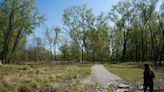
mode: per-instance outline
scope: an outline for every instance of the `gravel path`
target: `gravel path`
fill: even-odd
[[[103,65],[99,65],[98,64],[94,65],[91,69],[91,77],[92,81],[93,81],[105,88],[109,86],[108,85],[112,84],[116,84],[116,85],[122,81],[122,79],[116,75],[111,73],[106,69],[105,69]]]

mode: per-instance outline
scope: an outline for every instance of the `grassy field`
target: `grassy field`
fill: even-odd
[[[90,69],[91,65],[0,65],[0,92],[30,92],[38,90],[48,90],[44,92],[48,92],[49,89],[50,91],[51,92],[77,92],[77,90],[82,90],[77,87],[80,80],[90,75]],[[56,87],[56,89],[52,89],[50,88],[51,86]]]
[[[143,66],[143,63],[136,63],[138,64],[134,63],[122,63],[120,64],[113,64],[111,65],[107,64],[103,65],[111,72],[119,76],[124,80],[128,82],[134,82],[143,81],[143,74],[144,70],[142,66]],[[159,69],[155,70],[156,69],[152,68],[153,72],[155,73],[156,79],[164,78],[164,71],[163,69]]]
[[[0,92],[34,92],[42,90],[42,92],[85,92],[82,87],[81,81],[85,84],[89,82],[84,79],[87,78],[90,74],[90,69],[93,64],[88,64],[74,65],[76,64],[70,65],[51,65],[33,64],[29,65],[0,65]],[[119,76],[124,80],[127,82],[136,82],[143,81],[143,68],[144,67],[140,66],[144,64],[124,63],[120,63],[122,64],[104,64],[105,67],[111,72]],[[160,70],[154,70],[157,79],[162,78],[164,78],[164,71],[159,69]],[[90,92],[96,92],[92,90],[94,90],[94,86],[92,85],[91,87],[87,85],[88,89],[93,91],[87,91]]]
[[[143,83],[143,74],[144,70],[143,67],[143,63],[141,62],[137,63],[133,63],[129,62],[131,63],[127,62],[129,63],[112,64],[108,65],[110,64],[104,64],[104,65],[107,69],[108,70],[113,73],[117,75],[122,78],[125,82],[127,84],[130,86],[132,86],[132,89],[131,87],[130,92],[136,92],[136,90],[139,90],[138,87],[142,87]],[[156,92],[163,92],[164,83],[163,79],[164,81],[164,69],[159,69],[155,70],[153,67],[152,69],[154,72],[156,77],[155,80],[155,84],[154,86],[155,90],[159,90]],[[112,91],[111,90],[111,89],[109,89],[109,91],[110,92],[114,92]],[[114,90],[115,88],[115,86],[113,86]],[[140,92],[142,90],[141,88]],[[109,87],[110,88],[112,87]]]

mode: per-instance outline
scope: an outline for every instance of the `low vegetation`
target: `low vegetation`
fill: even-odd
[[[0,92],[29,92],[39,90],[50,90],[50,92],[61,91],[63,92],[68,91],[70,92],[80,90],[77,86],[81,79],[86,78],[90,73],[90,66],[92,65],[1,65],[0,68],[0,79],[3,79],[1,80],[0,81]],[[53,90],[52,88],[53,86]],[[57,89],[54,89],[55,88]]]
[[[136,63],[132,62],[128,63],[130,62],[127,63],[113,64],[112,65],[106,64],[105,65],[106,68],[111,72],[119,76],[124,80],[128,82],[136,82],[143,81],[143,74],[144,70],[143,67],[143,63],[141,62]],[[159,79],[164,78],[164,73],[163,69],[159,69],[155,70],[153,66],[152,69],[154,72],[156,76],[156,79]],[[151,66],[151,63],[150,64]]]
[[[54,13],[54,19],[49,18],[44,12],[48,13],[50,8],[44,7],[45,11],[41,10],[44,5],[37,4],[40,0],[0,0],[0,92],[34,92],[38,91],[47,92],[81,92],[81,81],[90,75],[90,71],[91,63],[113,63],[111,64],[105,64],[105,67],[111,72],[119,76],[124,80],[128,82],[134,82],[143,81],[143,62],[149,61],[149,65],[156,68],[163,67],[164,63],[164,0],[117,0],[118,2],[114,5],[110,5],[111,9],[107,10],[105,9],[106,12],[101,12],[95,14],[90,7],[80,2],[80,5],[72,5],[70,2],[70,7],[65,7],[65,5],[55,5],[54,4],[63,4],[56,0],[59,3],[51,3],[56,9],[60,6],[65,10],[59,10],[62,16],[58,16],[55,10]],[[164,80],[164,71],[160,69],[154,71],[157,79],[161,79]],[[51,20],[55,20],[55,18],[62,18],[62,23],[53,23],[47,21]],[[47,3],[49,1],[43,0],[43,1]],[[131,63],[126,63],[127,61],[131,61]],[[87,81],[83,81],[82,83],[87,83]],[[26,64],[30,62],[34,64]],[[88,88],[93,89],[89,85]],[[21,65],[15,65],[17,64],[23,64]],[[94,92],[93,90],[88,92]],[[112,86],[108,88],[112,88]]]
[[[92,64],[76,64],[68,65],[70,64],[62,65],[53,65],[45,64],[47,65],[39,64],[30,64],[28,65],[0,65],[0,92],[30,92],[34,91],[34,92],[38,91],[47,92],[85,92],[89,90],[92,92],[95,92],[92,90],[95,90],[95,85],[90,85],[89,81],[85,80],[90,74],[90,69],[92,65]],[[142,68],[143,63],[141,62],[136,63],[130,62],[127,63],[113,64],[104,64],[105,67],[111,72],[121,77],[125,82],[132,83],[142,82],[143,80],[143,66]],[[163,79],[164,77],[164,72],[161,68],[156,70],[152,67],[155,73],[156,77],[156,79]]]

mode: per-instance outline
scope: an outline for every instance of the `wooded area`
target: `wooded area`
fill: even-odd
[[[0,52],[1,60],[3,64],[9,64],[30,61],[50,62],[61,61],[69,62],[70,61],[79,61],[79,63],[88,62],[108,62],[113,63],[131,61],[137,62],[138,61],[152,61],[156,66],[161,65],[164,60],[164,1],[158,8],[159,0],[125,0],[121,1],[116,5],[112,6],[112,9],[107,13],[102,13],[99,15],[94,15],[91,9],[84,5],[82,6],[72,6],[65,9],[63,16],[63,21],[64,27],[57,26],[53,28],[46,28],[45,33],[43,37],[39,37],[33,36],[32,40],[28,41],[27,38],[32,34],[36,27],[43,23],[46,18],[41,14],[38,11],[34,4],[34,0],[3,0],[0,4]]]

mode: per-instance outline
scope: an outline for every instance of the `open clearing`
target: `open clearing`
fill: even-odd
[[[43,65],[39,64],[41,65],[0,65],[0,92],[95,92],[96,90],[96,84],[91,81],[87,78],[93,73],[91,73],[91,69],[93,69],[93,64],[69,65]],[[138,84],[138,83],[142,84],[143,78],[143,70],[142,68],[138,68],[135,66],[124,65],[116,64],[110,65],[112,64],[104,64],[105,68],[110,72],[117,75],[118,76],[124,81],[129,84]],[[162,70],[154,70],[156,77],[156,79],[164,81],[164,71]],[[160,84],[159,85],[160,88],[164,88],[164,85]],[[97,70],[101,72],[101,69],[97,68],[99,69]],[[109,74],[104,78],[108,78]],[[97,67],[101,67],[103,66],[99,66]],[[110,92],[112,91],[107,91]]]

